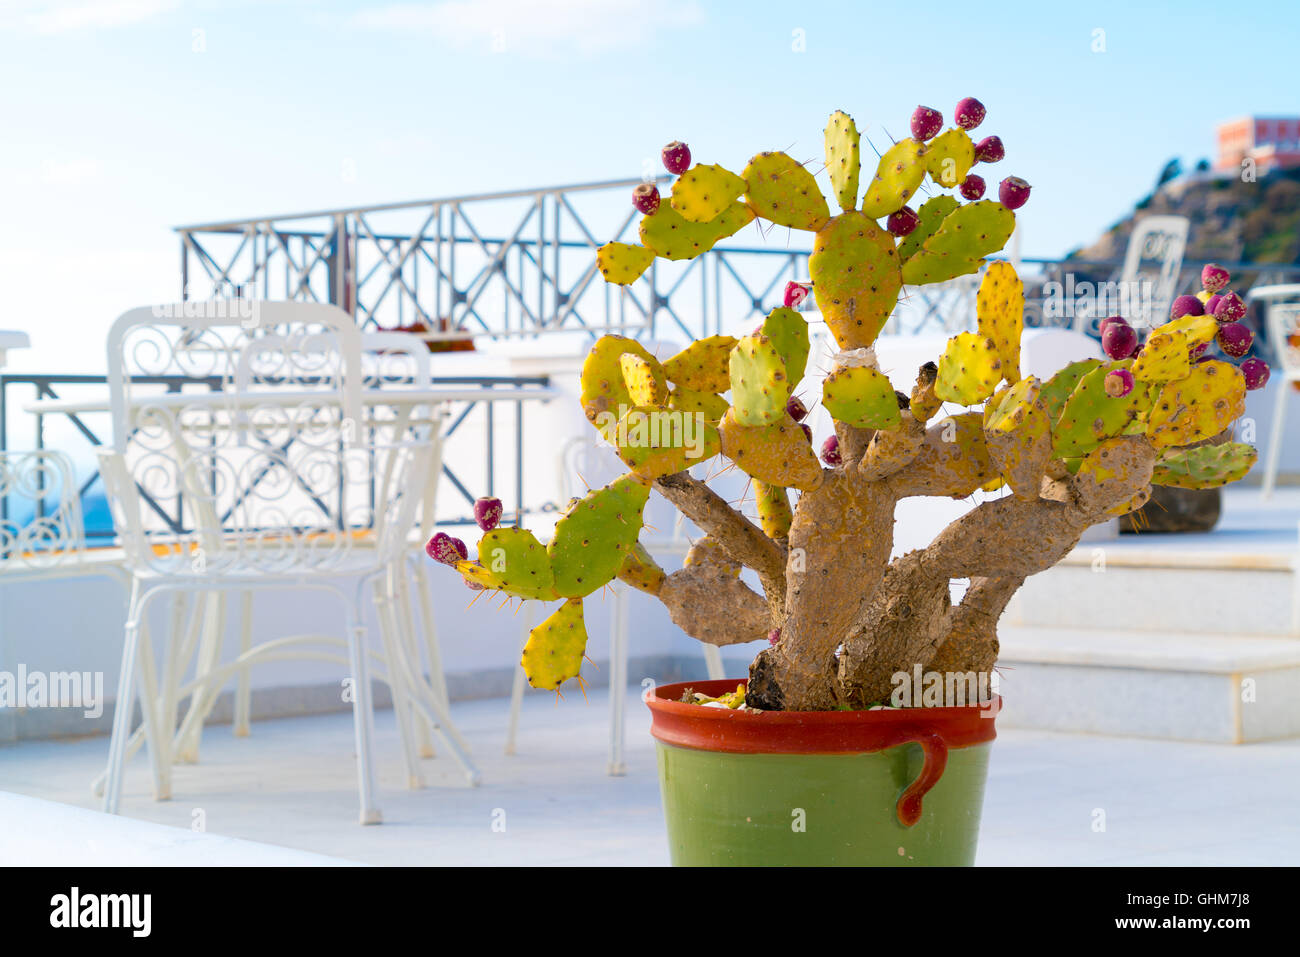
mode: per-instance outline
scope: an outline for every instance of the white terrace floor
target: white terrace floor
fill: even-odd
[[[349,717],[344,714],[261,722],[248,739],[234,739],[225,725],[207,730],[201,765],[177,768],[173,801],[155,804],[148,795],[147,762],[139,756],[129,768],[122,808],[131,817],[189,829],[195,809],[202,809],[209,833],[269,843],[376,865],[663,865],[668,863],[648,717],[636,693],[628,695],[628,776],[606,777],[607,696],[600,692],[559,702],[539,694],[526,699],[517,757],[502,755],[506,701],[486,700],[456,704],[455,713],[483,771],[483,786],[469,789],[444,758],[427,760],[429,786],[420,792],[404,790],[391,710],[377,715],[384,825],[364,828],[357,825]],[[1007,730],[995,742],[977,863],[984,865],[1292,865],[1300,863],[1300,740],[1230,746]],[[95,807],[88,784],[102,766],[108,741],[95,738],[23,743],[0,750],[0,788],[81,807]],[[505,832],[491,827],[504,811]],[[1104,811],[1104,832],[1093,828]]]

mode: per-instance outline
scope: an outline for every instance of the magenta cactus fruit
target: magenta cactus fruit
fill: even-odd
[[[911,207],[905,206],[889,215],[886,222],[887,229],[893,236],[904,237],[913,232],[919,223],[919,216]]]
[[[1203,267],[1201,278],[1203,288],[1212,293],[1216,293],[1225,288],[1230,280],[1230,274],[1225,268],[1215,263],[1210,263]]]
[[[805,423],[799,423],[807,441],[811,444],[813,440],[813,434],[810,426]]]
[[[675,140],[662,148],[661,159],[666,170],[671,174],[678,175],[686,171],[691,166],[691,152],[686,143]]]
[[[1171,309],[1171,318],[1176,319],[1186,316],[1199,316],[1204,314],[1204,304],[1194,295],[1181,295],[1174,299]]]
[[[432,559],[443,564],[454,565],[459,561],[466,560],[468,556],[467,548],[461,540],[452,537],[444,532],[438,532],[432,536],[426,545],[426,554]]]
[[[911,131],[914,139],[921,142],[927,141],[937,135],[941,129],[943,124],[942,113],[929,107],[919,105],[912,114],[911,121]]]
[[[1018,209],[1026,203],[1030,195],[1031,187],[1029,183],[1020,177],[1006,177],[999,185],[999,200],[1007,209],[1014,210]]]
[[[496,528],[500,521],[503,511],[503,506],[500,498],[490,497],[480,497],[475,502],[473,508],[474,518],[480,529],[486,532]]]
[[[1209,342],[1203,342],[1194,346],[1189,349],[1189,359],[1193,361],[1198,361],[1207,351]]]
[[[982,198],[986,189],[986,184],[984,179],[978,175],[973,173],[968,175],[961,185],[959,191],[964,198],[973,201]]]
[[[1120,398],[1129,394],[1134,386],[1134,375],[1127,369],[1117,369],[1110,372],[1104,377],[1103,384],[1107,395],[1113,398]]]
[[[1264,360],[1257,357],[1253,357],[1245,360],[1240,364],[1239,369],[1245,381],[1246,389],[1252,391],[1260,389],[1268,382],[1270,375],[1270,368]]]
[[[792,395],[788,399],[786,405],[786,411],[788,415],[797,422],[801,422],[808,415],[808,410],[802,401],[797,397]]]
[[[1235,358],[1239,358],[1246,355],[1249,351],[1253,342],[1253,333],[1245,326],[1237,322],[1228,322],[1220,325],[1216,339],[1218,346],[1225,355]]]
[[[1223,296],[1216,294],[1210,297],[1205,303],[1205,314],[1212,316],[1214,316],[1217,308]]]
[[[998,162],[1005,158],[1005,146],[998,135],[990,135],[978,142],[975,147],[975,162],[992,163]]]
[[[812,289],[811,283],[802,283],[794,281],[788,281],[784,290],[783,305],[787,308],[797,309],[806,300]]]
[[[958,127],[968,131],[976,128],[982,123],[986,115],[986,108],[977,98],[967,97],[958,102],[955,112],[955,122]]]
[[[1213,315],[1220,323],[1233,323],[1245,317],[1247,311],[1245,303],[1235,292],[1229,291],[1220,294]]]
[[[834,435],[830,435],[824,442],[821,449],[821,457],[826,464],[833,466],[837,466],[842,465],[842,457],[839,448],[838,436]]]
[[[770,646],[774,646],[779,642],[781,634],[781,628],[774,628],[769,631],[767,638]]]
[[[1103,350],[1108,357],[1113,360],[1122,360],[1130,357],[1138,343],[1138,337],[1136,331],[1126,323],[1120,322],[1110,323],[1102,334],[1101,341]]]
[[[656,186],[652,183],[642,183],[633,190],[633,205],[637,210],[646,215],[650,215],[657,211],[660,204],[660,194]]]
[[[1105,331],[1109,325],[1117,323],[1125,325],[1128,325],[1127,320],[1120,316],[1111,316],[1103,319],[1099,322],[1099,335],[1104,335]]]

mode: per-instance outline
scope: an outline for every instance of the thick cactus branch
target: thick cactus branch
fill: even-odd
[[[972,579],[963,600],[949,613],[946,638],[925,667],[930,671],[962,673],[968,672],[985,673],[993,670],[999,651],[996,626],[1005,607],[1024,581],[1021,577]]]
[[[658,594],[674,623],[697,640],[719,646],[753,641],[766,637],[770,628],[770,615],[764,599],[749,588],[737,577],[721,565],[701,563],[689,566],[667,576]]]

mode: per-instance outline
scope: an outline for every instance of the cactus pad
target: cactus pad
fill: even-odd
[[[660,407],[643,406],[630,409],[608,437],[616,446],[620,459],[639,476],[648,479],[685,470],[718,454],[720,447],[717,429],[698,417]]]
[[[583,364],[580,376],[580,402],[587,419],[605,435],[626,411],[634,405],[623,375],[622,356],[628,354],[638,357],[653,368],[659,364],[640,343],[632,339],[615,335],[604,335],[594,343]]]
[[[1127,361],[1100,364],[1082,376],[1064,404],[1053,431],[1053,446],[1056,455],[1063,457],[1083,456],[1094,449],[1105,439],[1119,435],[1134,421],[1145,399],[1145,391],[1135,387],[1127,396],[1117,398],[1107,395],[1104,386],[1105,376],[1112,370],[1129,367]]]
[[[803,379],[810,350],[810,342],[807,321],[795,310],[779,306],[767,316],[762,327],[762,333],[771,339],[784,363],[789,389],[793,389]]]
[[[786,488],[756,480],[754,484],[757,510],[761,528],[772,539],[788,538],[793,515]]]
[[[1257,452],[1254,447],[1241,443],[1226,443],[1218,445],[1207,445],[1167,452],[1155,465],[1151,484],[1196,489],[1215,488],[1244,478],[1257,460]]]
[[[666,575],[640,542],[636,542],[624,555],[624,560],[617,574],[618,579],[639,590],[653,595],[658,593],[662,587]]]
[[[716,426],[731,405],[720,395],[693,390],[680,385],[671,391],[668,398],[669,407],[673,410],[687,414],[698,415],[708,424]]]
[[[767,426],[779,421],[786,416],[785,408],[791,387],[782,357],[771,339],[766,334],[741,338],[730,354],[730,381],[732,397],[732,411],[737,422],[746,426]]]
[[[938,377],[935,387],[935,395],[946,401],[953,401],[963,405],[971,405],[991,397],[1002,378],[1002,363],[994,340],[978,333],[964,332],[951,338],[938,365]]]
[[[547,548],[554,577],[555,592],[566,598],[582,597],[602,587],[614,578],[628,552],[636,541],[642,526],[642,513],[649,494],[648,484],[634,476],[623,476],[601,489],[593,490],[573,503],[556,524],[554,535]]]
[[[473,569],[464,569],[462,565],[475,565],[468,562],[458,563],[457,568],[468,579],[489,588],[494,588],[525,598],[548,600],[556,597],[552,567],[547,551],[529,530],[513,527],[499,527],[484,534],[478,545],[478,561]]]
[[[959,206],[944,219],[940,226],[902,266],[902,281],[913,285],[939,282],[976,272],[983,257],[1002,249],[1015,228],[1015,215],[1000,203],[988,199]]]
[[[597,265],[606,281],[622,285],[630,284],[642,275],[655,257],[655,253],[641,245],[616,242],[608,242],[597,250]]]
[[[906,261],[919,249],[925,241],[939,229],[944,219],[959,206],[957,200],[947,194],[939,194],[925,201],[918,210],[918,226],[898,244],[898,253],[902,261]]]
[[[1245,412],[1245,379],[1236,367],[1226,362],[1212,360],[1194,365],[1186,378],[1165,384],[1160,390],[1148,417],[1146,433],[1157,448],[1186,445],[1213,437]]]
[[[856,205],[860,173],[860,135],[851,116],[841,111],[837,111],[831,114],[824,132],[826,165],[837,200],[842,210],[847,211],[854,209]]]
[[[758,215],[777,225],[814,231],[821,229],[829,218],[829,208],[810,172],[784,152],[763,152],[752,158],[743,173],[749,207]]]
[[[809,265],[817,305],[841,348],[846,349],[870,346],[894,309],[901,284],[897,253],[892,237],[869,217],[859,212],[845,212],[834,218],[816,235]]]
[[[1055,425],[1066,402],[1082,377],[1102,365],[1102,360],[1091,358],[1074,362],[1064,367],[1050,378],[1042,387],[1039,394],[1039,399],[1044,406],[1050,422]]]
[[[1019,381],[1002,395],[992,415],[985,417],[985,439],[991,461],[1018,497],[1032,499],[1039,498],[1041,482],[1052,456],[1051,425],[1039,397],[1041,383],[1033,376]]]
[[[895,212],[905,205],[916,192],[926,174],[925,158],[928,148],[910,138],[906,138],[894,144],[880,158],[875,176],[867,185],[860,210],[869,217],[876,218]]]
[[[966,131],[959,128],[951,128],[938,136],[929,143],[925,158],[926,167],[933,181],[942,188],[953,189],[962,184],[974,163],[975,156],[974,145]]]
[[[884,429],[897,428],[901,421],[898,399],[890,379],[876,369],[864,367],[839,367],[826,376],[823,383],[822,404],[835,420],[857,428]]]
[[[821,467],[801,427],[788,415],[772,425],[757,427],[746,426],[739,423],[732,408],[719,425],[723,453],[750,476],[773,485],[798,488],[805,491],[818,487],[823,479]]]
[[[1135,379],[1148,382],[1165,382],[1186,377],[1190,371],[1189,346],[1186,337],[1176,332],[1161,332],[1153,331],[1134,361],[1131,370]]]
[[[1004,262],[992,262],[988,265],[977,295],[978,331],[994,341],[997,353],[1002,362],[1001,372],[1007,382],[1016,382],[1020,377],[1019,369],[1025,298],[1022,283],[1011,264]]]
[[[618,358],[625,385],[634,405],[660,405],[667,401],[667,388],[666,377],[658,361],[647,360],[632,353],[624,353]]]
[[[642,244],[660,257],[670,260],[689,259],[711,249],[716,242],[737,232],[754,219],[754,212],[742,203],[732,203],[715,219],[701,223],[690,222],[668,204],[661,204],[656,212],[642,218],[639,229]]]
[[[580,598],[568,599],[550,616],[531,631],[522,653],[520,663],[532,687],[542,689],[556,689],[568,679],[578,677],[588,638],[583,615],[583,604]]]
[[[742,178],[718,165],[697,165],[684,172],[673,185],[670,203],[672,208],[686,220],[693,223],[706,223],[715,219],[739,197],[745,192],[746,184]]]
[[[718,335],[697,340],[689,346],[666,361],[663,366],[667,378],[679,386],[706,393],[721,393],[730,389],[729,368],[729,356],[737,341],[734,337]]]

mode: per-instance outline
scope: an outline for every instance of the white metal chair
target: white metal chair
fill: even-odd
[[[1137,221],[1127,246],[1125,259],[1117,283],[1118,294],[1129,306],[1128,320],[1138,328],[1159,324],[1167,315],[1173,300],[1187,242],[1189,219],[1179,216],[1147,216]],[[1098,324],[1106,316],[1094,308],[1075,308],[1074,330],[1093,336],[1099,335]],[[1119,304],[1111,302],[1106,314],[1112,314]],[[1150,288],[1145,291],[1142,287],[1149,284]]]
[[[1300,344],[1293,344],[1293,340],[1300,336],[1300,302],[1269,302],[1266,313],[1266,322],[1270,341],[1277,357],[1275,403],[1270,432],[1269,446],[1262,481],[1262,498],[1270,499],[1275,488],[1281,457],[1288,400],[1292,394],[1294,385],[1300,382]],[[1300,286],[1295,286],[1295,293],[1300,296]]]
[[[172,735],[178,702],[188,694],[193,727],[199,725],[220,685],[253,661],[306,656],[339,661],[330,648],[346,646],[353,709],[362,823],[377,823],[372,756],[373,715],[360,604],[365,587],[401,563],[430,463],[431,443],[366,428],[361,399],[361,336],[349,316],[334,307],[299,303],[254,303],[254,322],[242,316],[187,314],[187,305],[129,311],[114,324],[108,342],[114,445],[100,461],[132,583],[104,804],[111,813],[118,809],[137,672],[142,684],[141,706],[157,792],[169,791],[170,759],[189,728]],[[159,682],[143,625],[152,598],[170,591],[196,594],[265,589],[318,589],[337,596],[347,611],[347,637],[297,636],[265,642],[222,667],[201,659],[188,686],[178,680],[188,654],[171,647]],[[165,372],[222,378],[229,388],[213,395],[140,396],[132,376]],[[382,628],[407,768],[413,757],[400,658],[389,628]],[[409,699],[436,724],[442,718],[426,699]],[[454,741],[447,743],[473,781],[478,775]],[[219,647],[220,621],[202,630]],[[352,547],[361,535],[373,536],[374,547]],[[355,588],[344,588],[339,578],[354,579]]]

